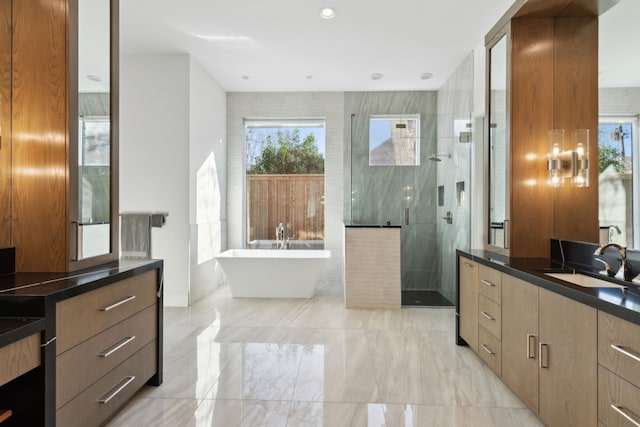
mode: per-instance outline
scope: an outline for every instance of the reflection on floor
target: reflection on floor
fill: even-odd
[[[345,309],[341,293],[324,294],[309,300],[275,299],[233,299],[226,288],[220,288],[188,309],[165,308],[165,355],[164,384],[159,387],[146,387],[110,422],[108,426],[224,426],[331,426],[438,426],[503,426],[540,427],[541,423],[468,348],[456,346],[454,342],[454,309],[407,308],[391,310],[367,310]]]
[[[413,306],[436,307],[451,307],[455,305],[452,303],[437,290],[401,290],[401,302],[402,306]]]

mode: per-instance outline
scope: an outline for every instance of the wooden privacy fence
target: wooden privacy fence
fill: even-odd
[[[285,224],[285,236],[295,240],[324,240],[324,174],[273,175],[247,175],[247,214],[248,240],[276,240],[275,230],[279,223]]]

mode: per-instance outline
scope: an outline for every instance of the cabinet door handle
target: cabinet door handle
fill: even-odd
[[[485,351],[491,355],[495,355],[495,351],[494,353],[489,347],[484,344],[481,344],[481,348]]]
[[[135,375],[126,377],[115,387],[106,395],[98,400],[98,403],[105,404],[114,398],[123,390],[133,381],[136,379]]]
[[[488,320],[495,321],[496,319],[489,314],[484,311],[481,311],[481,313],[484,317],[488,319]]]
[[[471,268],[473,268],[473,265],[467,262],[463,261],[463,264],[468,267]]]
[[[481,279],[481,283],[482,283],[487,286],[493,287],[497,286],[495,284],[491,282],[484,279]]]
[[[112,354],[119,350],[131,342],[137,337],[134,336],[128,336],[130,337],[126,337],[118,343],[109,349],[106,350],[99,354],[98,353],[98,357],[108,357]]]
[[[619,405],[613,404],[612,402],[611,407],[613,409],[622,416],[635,426],[640,427],[640,421],[636,420],[633,416],[626,411],[625,408]]]
[[[547,343],[540,342],[539,345],[539,364],[540,368],[549,368],[549,344]]]
[[[128,297],[109,306],[101,308],[99,310],[104,312],[109,311],[119,306],[131,301],[135,299],[137,297],[134,295]]]
[[[535,351],[536,343],[535,345],[537,335],[535,334],[527,334],[527,358],[531,359],[535,359],[536,357]],[[533,345],[531,344],[532,342],[533,340]],[[532,352],[532,348],[533,350],[533,355]]]
[[[632,351],[622,346],[614,344],[611,344],[611,348],[634,360],[638,362],[640,362],[640,356],[636,354]]]

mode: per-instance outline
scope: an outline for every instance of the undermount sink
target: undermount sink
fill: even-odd
[[[608,288],[625,288],[625,286],[616,284],[608,281],[599,279],[594,277],[585,275],[578,273],[543,273],[548,276],[549,276],[580,286],[585,287]]]

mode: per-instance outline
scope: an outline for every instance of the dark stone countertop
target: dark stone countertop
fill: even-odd
[[[79,271],[64,273],[31,273],[23,272],[0,275],[0,317],[45,317],[51,306],[57,302],[154,269],[160,269],[162,274],[163,260],[119,260]]]
[[[44,330],[45,324],[44,319],[38,318],[0,318],[0,348]]]
[[[572,270],[573,266],[567,264],[563,265],[548,258],[511,258],[484,250],[475,250],[457,249],[457,255],[466,257],[475,261],[540,287],[624,319],[640,325],[640,288],[636,285],[600,275],[595,271],[583,268],[575,269],[581,273],[589,275],[618,284],[629,286],[625,296],[620,288],[593,288],[579,286],[544,274],[548,272],[566,270]]]

